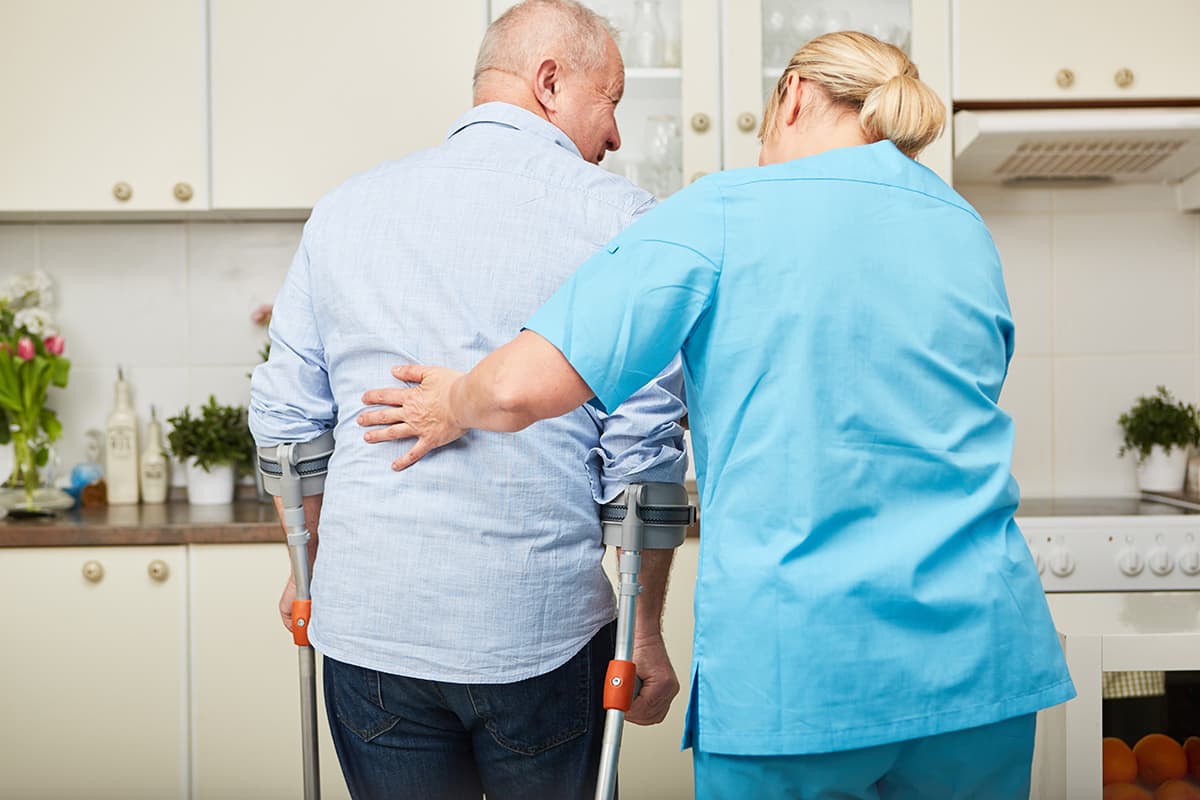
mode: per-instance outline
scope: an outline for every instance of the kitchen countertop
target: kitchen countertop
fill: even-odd
[[[176,501],[154,505],[101,506],[66,511],[47,518],[15,519],[10,516],[0,519],[0,547],[208,544],[227,543],[284,543],[286,539],[273,505],[255,500],[238,500],[231,504],[205,506]]]

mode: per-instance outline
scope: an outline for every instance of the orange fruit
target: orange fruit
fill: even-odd
[[[1200,737],[1192,736],[1185,741],[1183,747],[1189,766],[1189,774],[1193,780],[1200,781]]]
[[[1186,780],[1174,779],[1163,782],[1155,791],[1153,800],[1200,800],[1200,788]]]
[[[1114,737],[1105,737],[1102,741],[1102,757],[1103,785],[1108,785],[1114,783],[1131,783],[1136,781],[1138,773],[1138,763],[1132,750],[1122,739]]]
[[[1136,784],[1120,782],[1122,783],[1114,783],[1104,786],[1102,797],[1103,800],[1154,800],[1153,796],[1150,792]]]
[[[1151,787],[1156,787],[1167,780],[1184,778],[1188,772],[1188,761],[1182,746],[1172,738],[1164,734],[1147,734],[1134,745],[1133,751],[1138,763],[1138,774],[1141,782]]]

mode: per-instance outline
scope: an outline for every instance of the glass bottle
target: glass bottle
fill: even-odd
[[[659,0],[635,0],[633,21],[627,38],[628,48],[625,58],[627,66],[645,68],[662,67],[664,62],[665,42],[665,31],[661,14],[661,4]]]

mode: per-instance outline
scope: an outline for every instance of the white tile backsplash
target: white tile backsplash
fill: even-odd
[[[213,393],[221,403],[247,403],[249,375],[267,338],[265,330],[249,319],[256,306],[273,301],[299,241],[302,223],[188,223],[135,223],[0,225],[0,277],[40,266],[55,281],[58,299],[54,313],[67,341],[66,355],[73,361],[67,389],[54,391],[50,403],[62,420],[65,434],[57,446],[63,479],[84,458],[87,429],[103,429],[112,405],[116,365],[121,365],[131,386],[143,444],[151,404],[156,407],[166,435],[166,419],[190,405],[194,410]]]
[[[1055,493],[1061,496],[1129,495],[1137,492],[1133,458],[1117,458],[1122,436],[1117,420],[1121,413],[1129,409],[1139,396],[1152,394],[1157,385],[1164,385],[1178,397],[1193,401],[1197,396],[1197,360],[1195,355],[1109,355],[1099,356],[1064,356],[1055,359],[1053,389],[1055,401],[1054,436],[1055,467],[1054,482]]]
[[[969,186],[958,188],[988,222],[1002,257],[1017,330],[1017,351],[1001,402],[1015,422],[1014,472],[1025,496],[1129,494],[1135,491],[1133,463],[1115,456],[1121,439],[1116,416],[1161,382],[1189,401],[1200,401],[1200,216],[1176,212],[1171,187],[1116,187],[1059,191]],[[301,223],[193,222],[185,223],[0,224],[0,276],[41,266],[57,282],[60,298],[57,314],[73,363],[69,388],[55,393],[52,403],[64,421],[65,434],[59,448],[64,474],[83,458],[86,429],[102,427],[111,407],[115,364],[126,366],[143,428],[153,402],[164,419],[215,394],[222,403],[242,403],[266,332],[249,321],[253,308],[274,298],[300,237]]]
[[[1196,319],[1195,218],[1176,212],[1116,212],[1054,214],[1055,352],[1062,355],[1121,353],[1195,353]]]

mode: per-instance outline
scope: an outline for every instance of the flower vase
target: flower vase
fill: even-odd
[[[14,426],[11,433],[14,455],[14,467],[10,482],[11,486],[21,489],[23,496],[23,507],[31,510],[35,508],[35,499],[40,481],[36,460],[36,446],[22,428]]]
[[[69,495],[51,486],[42,487],[43,478],[38,461],[38,451],[47,452],[50,445],[38,435],[31,435],[22,427],[15,425],[11,428],[13,456],[13,470],[5,488],[0,496],[0,504],[16,515],[33,516],[48,516],[57,511],[69,508],[74,504],[74,499]]]

